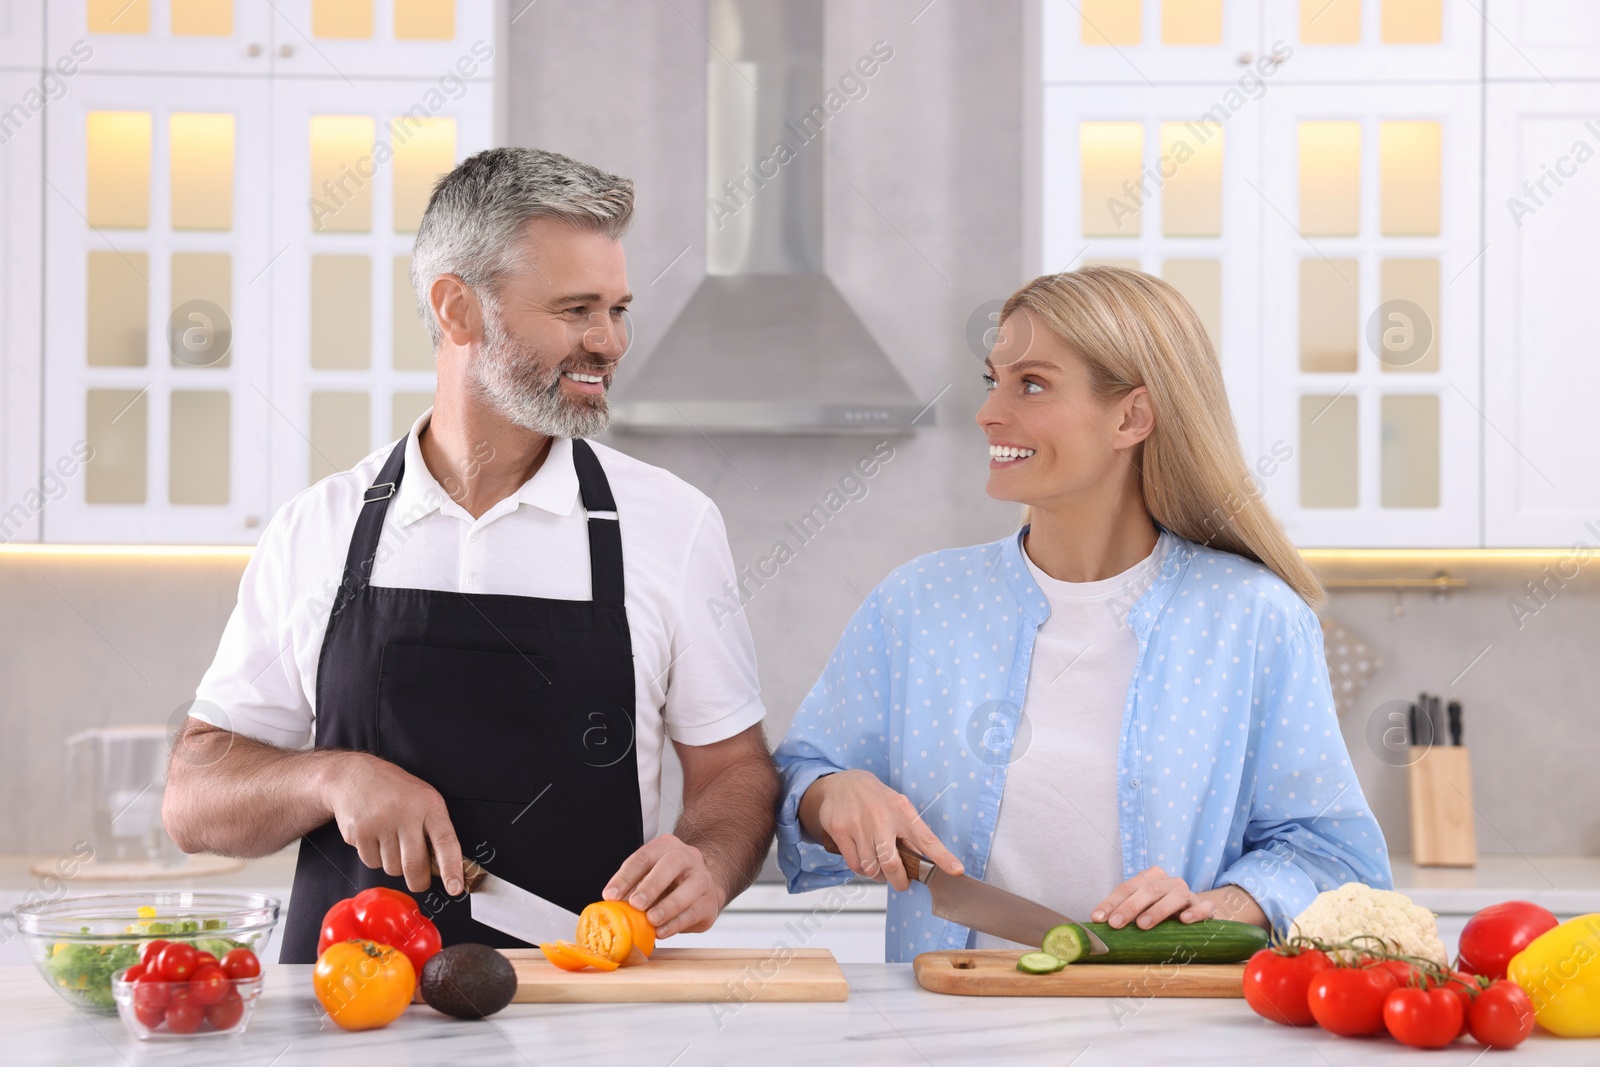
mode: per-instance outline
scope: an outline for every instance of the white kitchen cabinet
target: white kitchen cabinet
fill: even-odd
[[[244,0],[52,0],[48,5],[47,52],[51,57],[68,52],[76,41],[86,42],[94,53],[87,66],[100,73],[202,73],[264,77],[270,73],[273,53],[269,4]]]
[[[70,462],[46,481],[40,467],[40,329],[39,314],[41,283],[39,266],[43,244],[40,211],[44,114],[29,107],[40,87],[40,72],[0,71],[0,100],[20,104],[27,113],[20,120],[0,125],[4,137],[0,149],[0,247],[6,251],[0,260],[0,409],[7,415],[0,423],[0,543],[36,540],[46,496],[69,491],[63,472],[79,473]]]
[[[1600,72],[1600,6],[1589,0],[1479,0],[1491,28],[1486,35],[1486,70],[1489,80],[1559,81],[1563,79],[1594,79]]]
[[[1480,0],[1266,0],[1263,6],[1263,34],[1270,50],[1289,54],[1282,66],[1282,80],[1287,83],[1331,83],[1361,84],[1377,81],[1400,84],[1458,82],[1475,85],[1481,74],[1484,27]]]
[[[1148,87],[1181,82],[1229,82],[1238,78],[1261,54],[1260,3],[1217,0],[1042,0],[1039,16],[1043,50],[1042,71],[1045,82],[1101,85],[1122,83]]]
[[[37,71],[46,63],[43,53],[44,37],[42,30],[42,20],[44,16],[44,0],[0,0],[0,70]],[[16,97],[8,96],[5,103],[8,109]]]
[[[495,21],[499,5],[493,0],[369,0],[361,4],[342,0],[275,0],[272,7],[275,74],[324,78],[405,77],[446,79],[447,91],[453,91],[456,79],[489,83],[494,79]]]
[[[1561,546],[1595,542],[1594,524],[1600,521],[1600,471],[1590,454],[1596,396],[1600,396],[1600,350],[1590,321],[1600,265],[1600,82],[1547,84],[1543,81],[1488,85],[1486,137],[1497,148],[1486,156],[1485,348],[1484,467],[1486,533],[1489,544]]]

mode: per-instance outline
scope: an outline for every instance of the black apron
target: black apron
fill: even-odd
[[[369,580],[390,500],[403,478],[406,440],[401,438],[364,498],[320,654],[316,706],[316,747],[372,752],[433,785],[444,798],[465,858],[477,861],[492,873],[575,912],[600,898],[605,883],[643,842],[636,753],[633,656],[625,607],[620,529],[608,481],[593,450],[579,438],[571,446],[587,520],[593,600],[581,601],[371,586]],[[332,820],[302,838],[279,962],[314,963],[321,922],[329,906],[366,888],[385,885],[406,892],[404,880],[366,866]],[[427,892],[415,895],[423,912],[437,924],[445,945],[472,941],[498,947],[526,947],[524,942],[472,920],[466,895],[450,898],[436,876]],[[517,562],[530,568],[546,565],[537,558]]]

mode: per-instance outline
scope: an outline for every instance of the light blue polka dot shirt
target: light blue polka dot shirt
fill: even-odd
[[[1392,877],[1384,838],[1353,773],[1332,699],[1318,618],[1303,600],[1266,567],[1233,554],[1202,546],[1161,530],[1163,564],[1155,581],[1132,601],[1125,618],[1138,637],[1139,663],[1127,693],[1117,775],[1123,878],[1157,865],[1199,890],[1236,883],[1259,903],[1281,930],[1320,892],[1352,880],[1391,889]],[[778,858],[793,893],[844,883],[853,876],[840,858],[800,835],[798,801],[816,778],[842,769],[867,769],[907,796],[971,876],[983,878],[1017,731],[1036,632],[1051,610],[1022,558],[1021,532],[993,543],[926,554],[892,571],[857,610],[775,754],[784,787],[778,822]],[[906,892],[889,892],[885,959],[906,962],[921,951],[970,947],[972,931],[934,916],[926,887],[914,882]]]

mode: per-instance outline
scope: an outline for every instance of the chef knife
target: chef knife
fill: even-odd
[[[1448,726],[1450,737],[1450,743],[1452,747],[1460,747],[1462,743],[1462,711],[1461,702],[1452,698],[1447,705],[1448,721]]]
[[[556,940],[570,940],[575,936],[579,915],[493,874],[472,860],[463,860],[463,868],[472,919],[533,945]],[[430,868],[436,876],[440,871],[435,860]]]
[[[897,842],[895,846],[908,877],[926,884],[932,898],[934,915],[962,926],[1024,945],[1038,946],[1052,927],[1068,923],[1079,926],[1087,936],[1092,956],[1110,951],[1102,940],[1084,925],[1049,908],[967,875],[953,875],[940,869],[932,861]],[[824,838],[823,845],[829,852],[839,852],[832,839]]]

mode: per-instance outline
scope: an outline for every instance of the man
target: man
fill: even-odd
[[[404,439],[292,498],[269,523],[240,583],[239,600],[173,751],[163,813],[168,831],[183,850],[259,857],[302,838],[281,960],[313,962],[322,915],[336,901],[374,884],[410,889],[449,943],[523,944],[472,920],[463,893],[463,852],[492,872],[574,911],[603,896],[643,907],[661,937],[709,928],[722,907],[753,880],[772,837],[777,780],[765,742],[752,641],[742,619],[720,628],[700,606],[736,577],[719,512],[705,496],[668,473],[586,440],[607,428],[607,391],[628,343],[628,287],[621,238],[632,216],[632,183],[555,153],[507,147],[471,156],[436,185],[415,242],[411,280],[436,347],[436,402]],[[670,737],[684,767],[684,805],[674,833],[657,836],[662,735]]]

